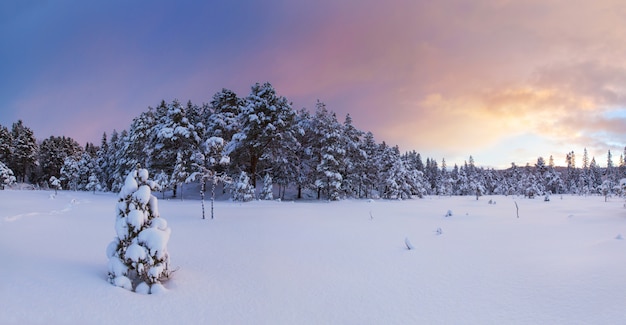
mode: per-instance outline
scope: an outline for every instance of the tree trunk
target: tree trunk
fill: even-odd
[[[214,219],[214,209],[215,193],[215,189],[217,181],[214,178],[212,181],[211,204],[211,219]]]
[[[251,154],[250,167],[250,175],[251,183],[252,187],[256,189],[256,172],[259,159],[260,158],[253,154]]]
[[[205,194],[206,180],[203,179],[202,181],[201,192],[202,212],[202,218],[204,221],[205,217],[205,200],[204,202]]]

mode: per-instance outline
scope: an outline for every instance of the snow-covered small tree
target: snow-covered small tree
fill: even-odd
[[[273,200],[273,185],[272,178],[269,174],[269,173],[264,176],[263,183],[263,187],[260,194],[260,199],[263,200]]]
[[[88,184],[86,185],[86,189],[87,191],[91,191],[95,194],[96,189],[97,190],[99,191],[101,190],[101,186],[98,177],[93,173],[91,173],[88,179]]]
[[[7,167],[4,163],[0,162],[0,189],[2,189],[3,190],[5,186],[10,185],[16,182],[16,178],[14,175],[13,171]]]
[[[73,156],[65,158],[63,166],[60,171],[61,175],[61,180],[67,182],[68,189],[76,191],[78,188],[78,184],[80,180],[80,168],[78,158]]]
[[[51,176],[49,180],[50,186],[51,187],[55,190],[55,195],[56,195],[58,190],[62,189],[61,182],[57,177],[53,176]]]
[[[180,183],[180,197],[183,201],[183,184],[189,183],[192,179],[189,178],[191,174],[190,170],[189,163],[183,156],[183,152],[178,152],[177,156],[176,161],[172,175],[170,179],[173,187],[175,188]]]
[[[160,282],[169,278],[171,272],[169,266],[169,257],[167,246],[171,231],[165,219],[160,218],[156,197],[150,193],[156,187],[156,183],[148,179],[148,170],[138,168],[129,173],[119,194],[115,227],[117,235],[107,248],[108,264],[108,279],[114,285],[141,293],[157,293],[165,290]]]
[[[161,170],[159,174],[156,175],[154,180],[159,186],[159,188],[162,194],[163,200],[165,197],[165,191],[169,188],[170,184],[170,179],[169,175],[162,170]]]
[[[611,181],[607,179],[608,180],[603,181],[603,182],[600,187],[600,192],[605,198],[605,202],[608,201],[608,197],[610,196],[612,188],[611,183]]]
[[[234,183],[231,190],[232,199],[233,201],[244,202],[252,201],[254,199],[255,191],[254,187],[250,183],[250,179],[246,173],[242,171],[238,179]]]

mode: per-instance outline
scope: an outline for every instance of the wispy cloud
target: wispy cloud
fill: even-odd
[[[626,94],[626,4],[620,0],[583,1],[545,0],[513,1],[502,0],[386,1],[321,1],[307,3],[277,0],[261,3],[250,1],[207,4],[182,2],[177,4],[86,3],[68,8],[42,3],[17,9],[20,19],[5,21],[0,35],[9,41],[0,56],[0,70],[11,72],[0,80],[0,105],[15,114],[0,114],[2,125],[15,115],[28,116],[41,135],[64,133],[84,141],[98,141],[102,132],[125,128],[132,117],[163,99],[206,101],[222,87],[230,88],[245,96],[254,82],[270,81],[298,107],[312,107],[316,99],[324,101],[341,116],[350,112],[358,127],[373,131],[379,140],[400,145],[402,150],[416,149],[432,157],[458,159],[471,155],[491,166],[527,161],[533,150],[557,155],[586,147],[598,155],[624,146]],[[91,133],[75,127],[86,114],[99,122]]]

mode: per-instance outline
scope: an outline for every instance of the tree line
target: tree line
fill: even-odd
[[[577,168],[574,152],[566,153],[567,167],[555,167],[552,156],[547,163],[541,156],[534,165],[515,166],[502,170],[477,167],[472,156],[461,166],[448,167],[444,158],[440,164],[430,157],[425,160],[415,151],[401,153],[398,147],[376,142],[373,133],[356,129],[349,114],[340,122],[335,113],[318,100],[312,113],[306,109],[295,110],[286,98],[278,95],[270,83],[256,83],[246,97],[240,97],[231,90],[223,89],[215,94],[209,103],[196,105],[189,101],[185,105],[176,100],[149,108],[133,119],[128,129],[103,134],[99,147],[89,142],[83,147],[67,136],[51,136],[38,143],[31,129],[18,120],[10,129],[0,125],[0,185],[15,181],[32,183],[38,186],[90,191],[119,191],[123,184],[124,176],[139,165],[150,170],[163,191],[170,190],[175,197],[179,186],[194,181],[223,182],[237,200],[255,198],[255,189],[262,188],[258,197],[273,198],[273,188],[277,190],[276,196],[284,199],[287,189],[291,189],[297,198],[302,198],[305,192],[318,199],[367,198],[401,199],[429,195],[483,195],[494,194],[535,196],[548,193],[601,194],[622,193],[620,179],[626,177],[625,151],[615,165],[609,150],[606,167],[600,167],[593,156],[590,161],[585,148],[581,166]],[[256,186],[261,180],[264,186]]]

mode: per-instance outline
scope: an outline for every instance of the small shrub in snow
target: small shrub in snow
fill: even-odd
[[[414,247],[408,238],[409,237],[405,237],[405,246],[406,246],[408,250],[413,250],[414,248]]]
[[[59,179],[54,176],[51,176],[49,180],[50,184],[50,187],[54,189],[55,191],[55,195],[56,195],[58,190],[62,189],[61,182]]]
[[[442,228],[438,227],[436,230],[436,234],[438,235],[442,235],[443,231],[442,232]]]
[[[549,202],[550,200],[550,199],[549,195],[546,194],[544,198],[544,202]]]
[[[150,288],[154,288],[169,277],[170,273],[167,246],[171,231],[167,224],[166,220],[159,216],[157,200],[150,192],[157,186],[154,182],[148,179],[148,170],[138,168],[129,173],[119,195],[115,228],[117,235],[107,248],[109,281],[114,285],[145,294],[150,293]]]
[[[248,202],[253,200],[255,191],[254,187],[250,184],[250,180],[247,174],[242,171],[237,181],[233,185],[231,192],[233,201],[244,202]]]
[[[452,210],[448,210],[445,215],[445,217],[451,217],[453,214]]]

